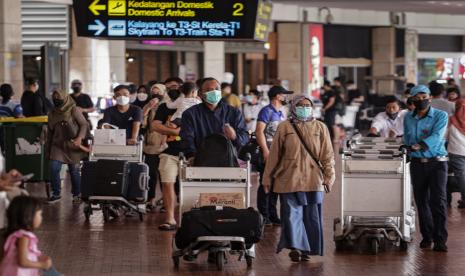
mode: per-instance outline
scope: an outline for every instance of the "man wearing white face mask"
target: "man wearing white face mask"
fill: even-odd
[[[106,109],[104,112],[104,116],[102,120],[103,125],[105,123],[117,126],[120,129],[125,129],[126,131],[127,142],[129,145],[133,145],[137,143],[137,139],[139,132],[141,123],[143,119],[143,114],[142,109],[136,106],[130,104],[130,93],[128,87],[124,85],[118,85],[114,90],[114,98],[117,103],[117,105]]]

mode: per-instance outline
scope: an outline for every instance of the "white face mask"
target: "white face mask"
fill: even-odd
[[[120,96],[116,98],[116,101],[118,105],[123,106],[124,106],[130,103],[130,98],[126,96]]]
[[[130,99],[130,103],[134,103],[135,102],[137,98],[137,94],[131,94],[129,98]]]
[[[137,95],[137,99],[142,102],[146,101],[148,97],[148,94],[144,93],[138,93]]]

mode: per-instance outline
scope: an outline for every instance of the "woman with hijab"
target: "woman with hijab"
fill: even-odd
[[[330,191],[335,179],[334,156],[330,134],[324,123],[314,119],[313,114],[313,103],[307,96],[297,96],[291,101],[291,117],[279,125],[271,147],[270,154],[266,164],[263,183],[265,190],[280,194],[282,227],[281,235],[277,250],[278,254],[282,249],[290,249],[289,256],[292,262],[309,261],[311,255],[323,255],[323,228],[322,207],[324,191]]]
[[[137,89],[136,99],[134,103],[133,104],[143,109],[144,107],[150,100],[149,94],[145,85],[140,85]]]
[[[449,120],[448,141],[449,164],[450,168],[454,173],[455,178],[459,187],[460,187],[461,195],[462,200],[459,203],[458,208],[465,208],[465,139],[465,99],[460,99],[455,102],[455,114],[451,116]]]
[[[158,170],[159,162],[159,154],[167,148],[166,140],[166,136],[160,134],[153,129],[151,125],[155,117],[156,112],[161,103],[164,103],[168,97],[165,85],[161,84],[153,84],[150,90],[151,98],[147,104],[143,107],[144,115],[144,122],[143,126],[146,130],[145,135],[143,152],[145,157],[145,162],[149,167],[149,174],[150,178],[149,183],[149,191],[147,209],[150,210],[154,210],[156,205],[155,199],[156,197],[156,184],[159,180],[159,174]]]
[[[54,91],[52,97],[54,108],[48,115],[48,136],[46,144],[46,150],[50,163],[50,177],[51,181],[52,195],[49,201],[50,203],[59,201],[61,198],[61,185],[60,172],[63,164],[67,164],[70,174],[72,187],[73,203],[80,203],[80,186],[81,181],[79,165],[84,153],[82,145],[83,139],[85,139],[88,128],[88,123],[83,115],[76,106],[74,101],[69,94],[63,91]]]

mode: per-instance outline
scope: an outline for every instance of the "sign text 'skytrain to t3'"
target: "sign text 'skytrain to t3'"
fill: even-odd
[[[263,0],[163,0],[159,1],[149,0],[73,0],[73,5],[77,27],[78,36],[123,39],[146,39],[150,38],[163,39],[203,39],[226,40],[234,39],[267,41],[270,25],[272,5],[269,1]]]

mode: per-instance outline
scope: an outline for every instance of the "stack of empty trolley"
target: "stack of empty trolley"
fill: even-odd
[[[371,138],[356,136],[349,140],[342,151],[342,166],[340,202],[341,206],[339,217],[334,220],[334,238],[337,250],[351,247],[368,248],[372,254],[377,254],[380,249],[384,249],[390,246],[397,246],[406,251],[415,229],[415,212],[412,202],[412,195],[410,181],[409,164],[407,160],[406,152],[399,149],[402,144],[402,138]]]

